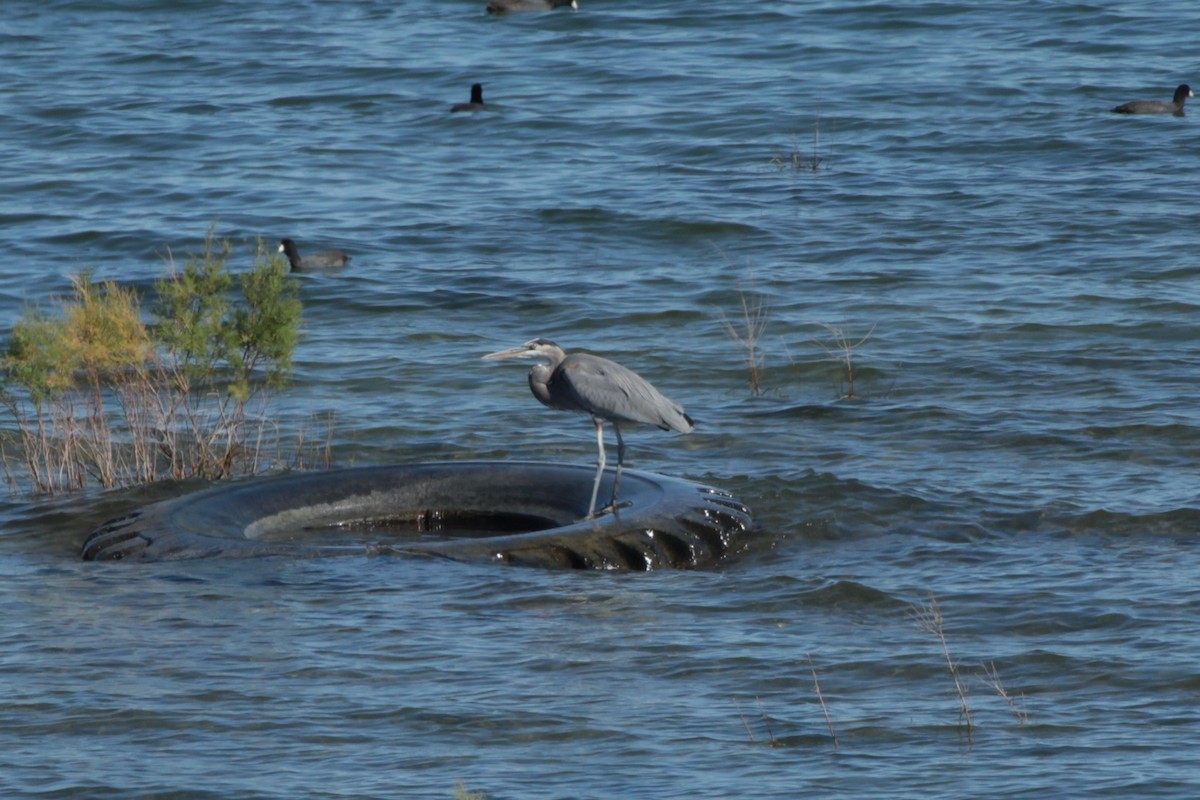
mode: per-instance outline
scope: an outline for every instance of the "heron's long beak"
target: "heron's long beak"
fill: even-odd
[[[527,357],[537,354],[524,346],[520,346],[514,348],[493,353],[483,356],[483,360],[494,360]]]

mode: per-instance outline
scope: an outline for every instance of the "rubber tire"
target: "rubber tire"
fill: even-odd
[[[640,570],[711,567],[733,550],[751,525],[750,510],[725,491],[674,478],[632,470],[622,471],[618,511],[585,521],[595,469],[533,462],[491,462],[479,461],[380,466],[283,475],[228,484],[154,504],[105,523],[89,534],[81,550],[83,560],[170,560],[196,558],[276,556],[321,557],[353,554],[418,555],[556,568]],[[321,544],[319,529],[362,529],[391,521],[435,530],[447,521],[458,521],[456,537],[423,536],[413,540]],[[600,497],[609,497],[613,471],[606,471]]]

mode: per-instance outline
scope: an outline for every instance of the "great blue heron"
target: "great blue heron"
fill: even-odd
[[[679,405],[667,398],[645,379],[627,368],[608,359],[585,353],[566,354],[559,344],[537,337],[518,347],[486,355],[485,359],[527,358],[544,361],[533,366],[528,375],[531,392],[543,404],[553,409],[586,413],[591,416],[597,433],[598,465],[587,519],[594,518],[598,491],[606,461],[603,427],[605,420],[612,423],[618,443],[618,463],[611,503],[615,507],[617,491],[625,450],[619,423],[651,424],[663,429],[687,433],[693,430],[694,422]]]

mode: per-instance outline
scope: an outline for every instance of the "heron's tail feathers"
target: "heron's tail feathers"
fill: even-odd
[[[681,409],[676,409],[679,413],[665,418],[657,426],[664,430],[674,430],[681,433],[689,433],[695,428],[695,421]]]

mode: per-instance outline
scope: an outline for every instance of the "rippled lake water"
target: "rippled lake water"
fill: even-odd
[[[67,288],[74,272],[146,287],[215,223],[248,265],[254,237],[349,250],[354,261],[342,272],[299,277],[306,321],[293,384],[275,406],[286,420],[333,415],[333,461],[343,465],[479,458],[591,463],[595,440],[586,419],[546,411],[529,396],[523,371],[479,359],[538,335],[627,363],[683,404],[699,424],[693,434],[629,433],[631,466],[726,487],[754,509],[756,527],[741,553],[716,570],[643,573],[569,573],[383,558],[82,564],[76,554],[95,524],[188,486],[6,499],[0,505],[0,795],[17,798],[452,798],[457,787],[493,798],[1096,797],[1193,797],[1200,791],[1197,454],[1197,241],[1195,117],[1122,117],[1107,110],[1130,99],[1166,99],[1196,65],[1186,3],[624,3],[584,0],[578,12],[489,17],[481,1],[13,2],[0,22],[5,84],[0,100],[0,330]],[[741,324],[742,299],[764,304],[762,395],[752,396],[742,352],[724,323]],[[481,81],[488,111],[448,114]],[[838,330],[853,349],[854,399],[838,356]],[[936,600],[946,647],[917,617]],[[947,659],[956,664],[973,725],[969,733]]]

